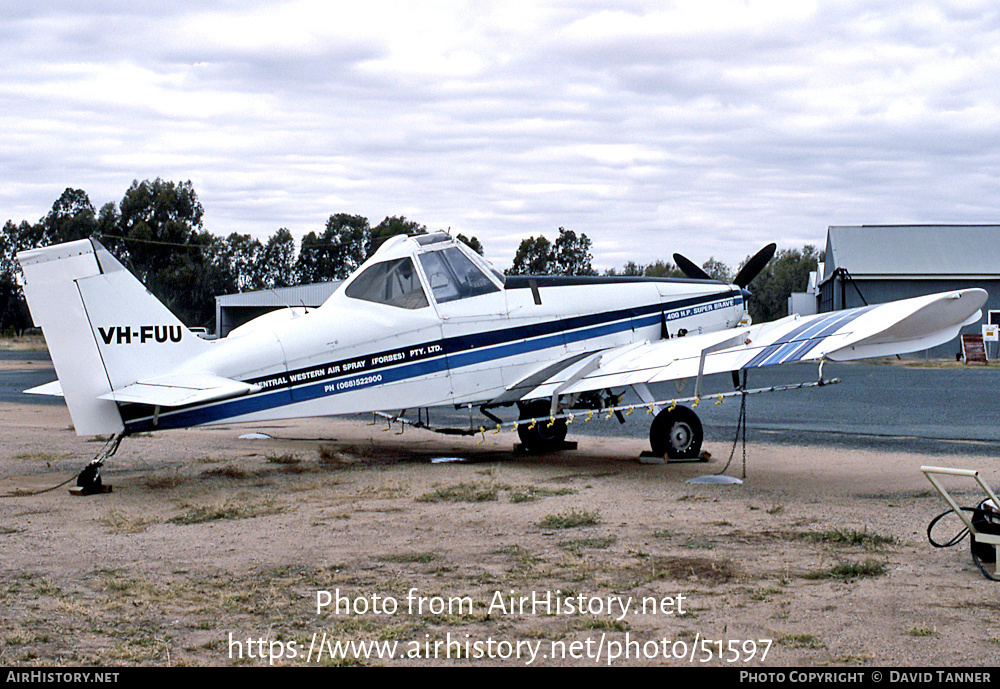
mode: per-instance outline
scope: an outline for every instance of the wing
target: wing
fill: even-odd
[[[121,402],[170,407],[213,401],[240,396],[259,390],[259,386],[238,381],[208,373],[175,373],[138,382],[100,396],[101,398]]]
[[[570,363],[542,382],[526,379],[508,391],[504,398],[530,399],[668,381],[724,372],[804,361],[832,360],[843,361],[913,352],[942,344],[956,337],[961,327],[979,321],[988,294],[982,289],[969,289],[805,317],[791,316],[775,322],[702,335],[632,344],[595,353]]]

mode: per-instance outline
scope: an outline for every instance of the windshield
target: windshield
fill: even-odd
[[[489,278],[485,273],[457,248],[450,247],[443,250],[424,253],[420,255],[420,261],[436,301],[440,303],[501,291]]]

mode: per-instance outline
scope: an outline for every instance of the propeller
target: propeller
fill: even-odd
[[[675,262],[681,271],[690,278],[697,279],[712,280],[712,278],[701,268],[689,259],[678,253],[672,254]]]
[[[744,289],[764,268],[774,255],[776,251],[776,243],[771,243],[766,246],[749,259],[734,279],[733,283]]]
[[[763,269],[775,254],[776,250],[776,243],[770,243],[749,259],[732,282],[744,289]],[[676,264],[683,273],[692,279],[713,280],[704,270],[692,261],[681,254],[675,253],[673,257]]]

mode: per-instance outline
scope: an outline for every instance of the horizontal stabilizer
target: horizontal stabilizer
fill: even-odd
[[[124,403],[131,403],[167,407],[176,407],[219,400],[241,396],[259,390],[259,386],[241,382],[207,373],[174,373],[144,381],[140,381],[120,389],[104,394],[101,398]]]
[[[64,397],[60,380],[57,380],[22,391],[26,394],[45,395],[51,396]]]

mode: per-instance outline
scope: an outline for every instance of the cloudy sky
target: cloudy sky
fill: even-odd
[[[0,219],[38,221],[67,186],[86,190],[95,206],[119,201],[133,179],[191,180],[205,208],[205,229],[221,236],[236,231],[264,238],[285,226],[297,236],[322,228],[330,213],[364,214],[374,225],[388,215],[404,215],[429,227],[478,236],[496,265],[507,268],[520,239],[541,233],[553,240],[560,225],[589,236],[600,269],[685,254],[700,263],[712,256],[733,266],[771,240],[786,248],[823,244],[828,225],[888,223],[990,223],[1000,221],[1000,18],[995,2],[759,2],[755,0],[500,2],[402,1],[190,2],[0,0],[0,125]]]

